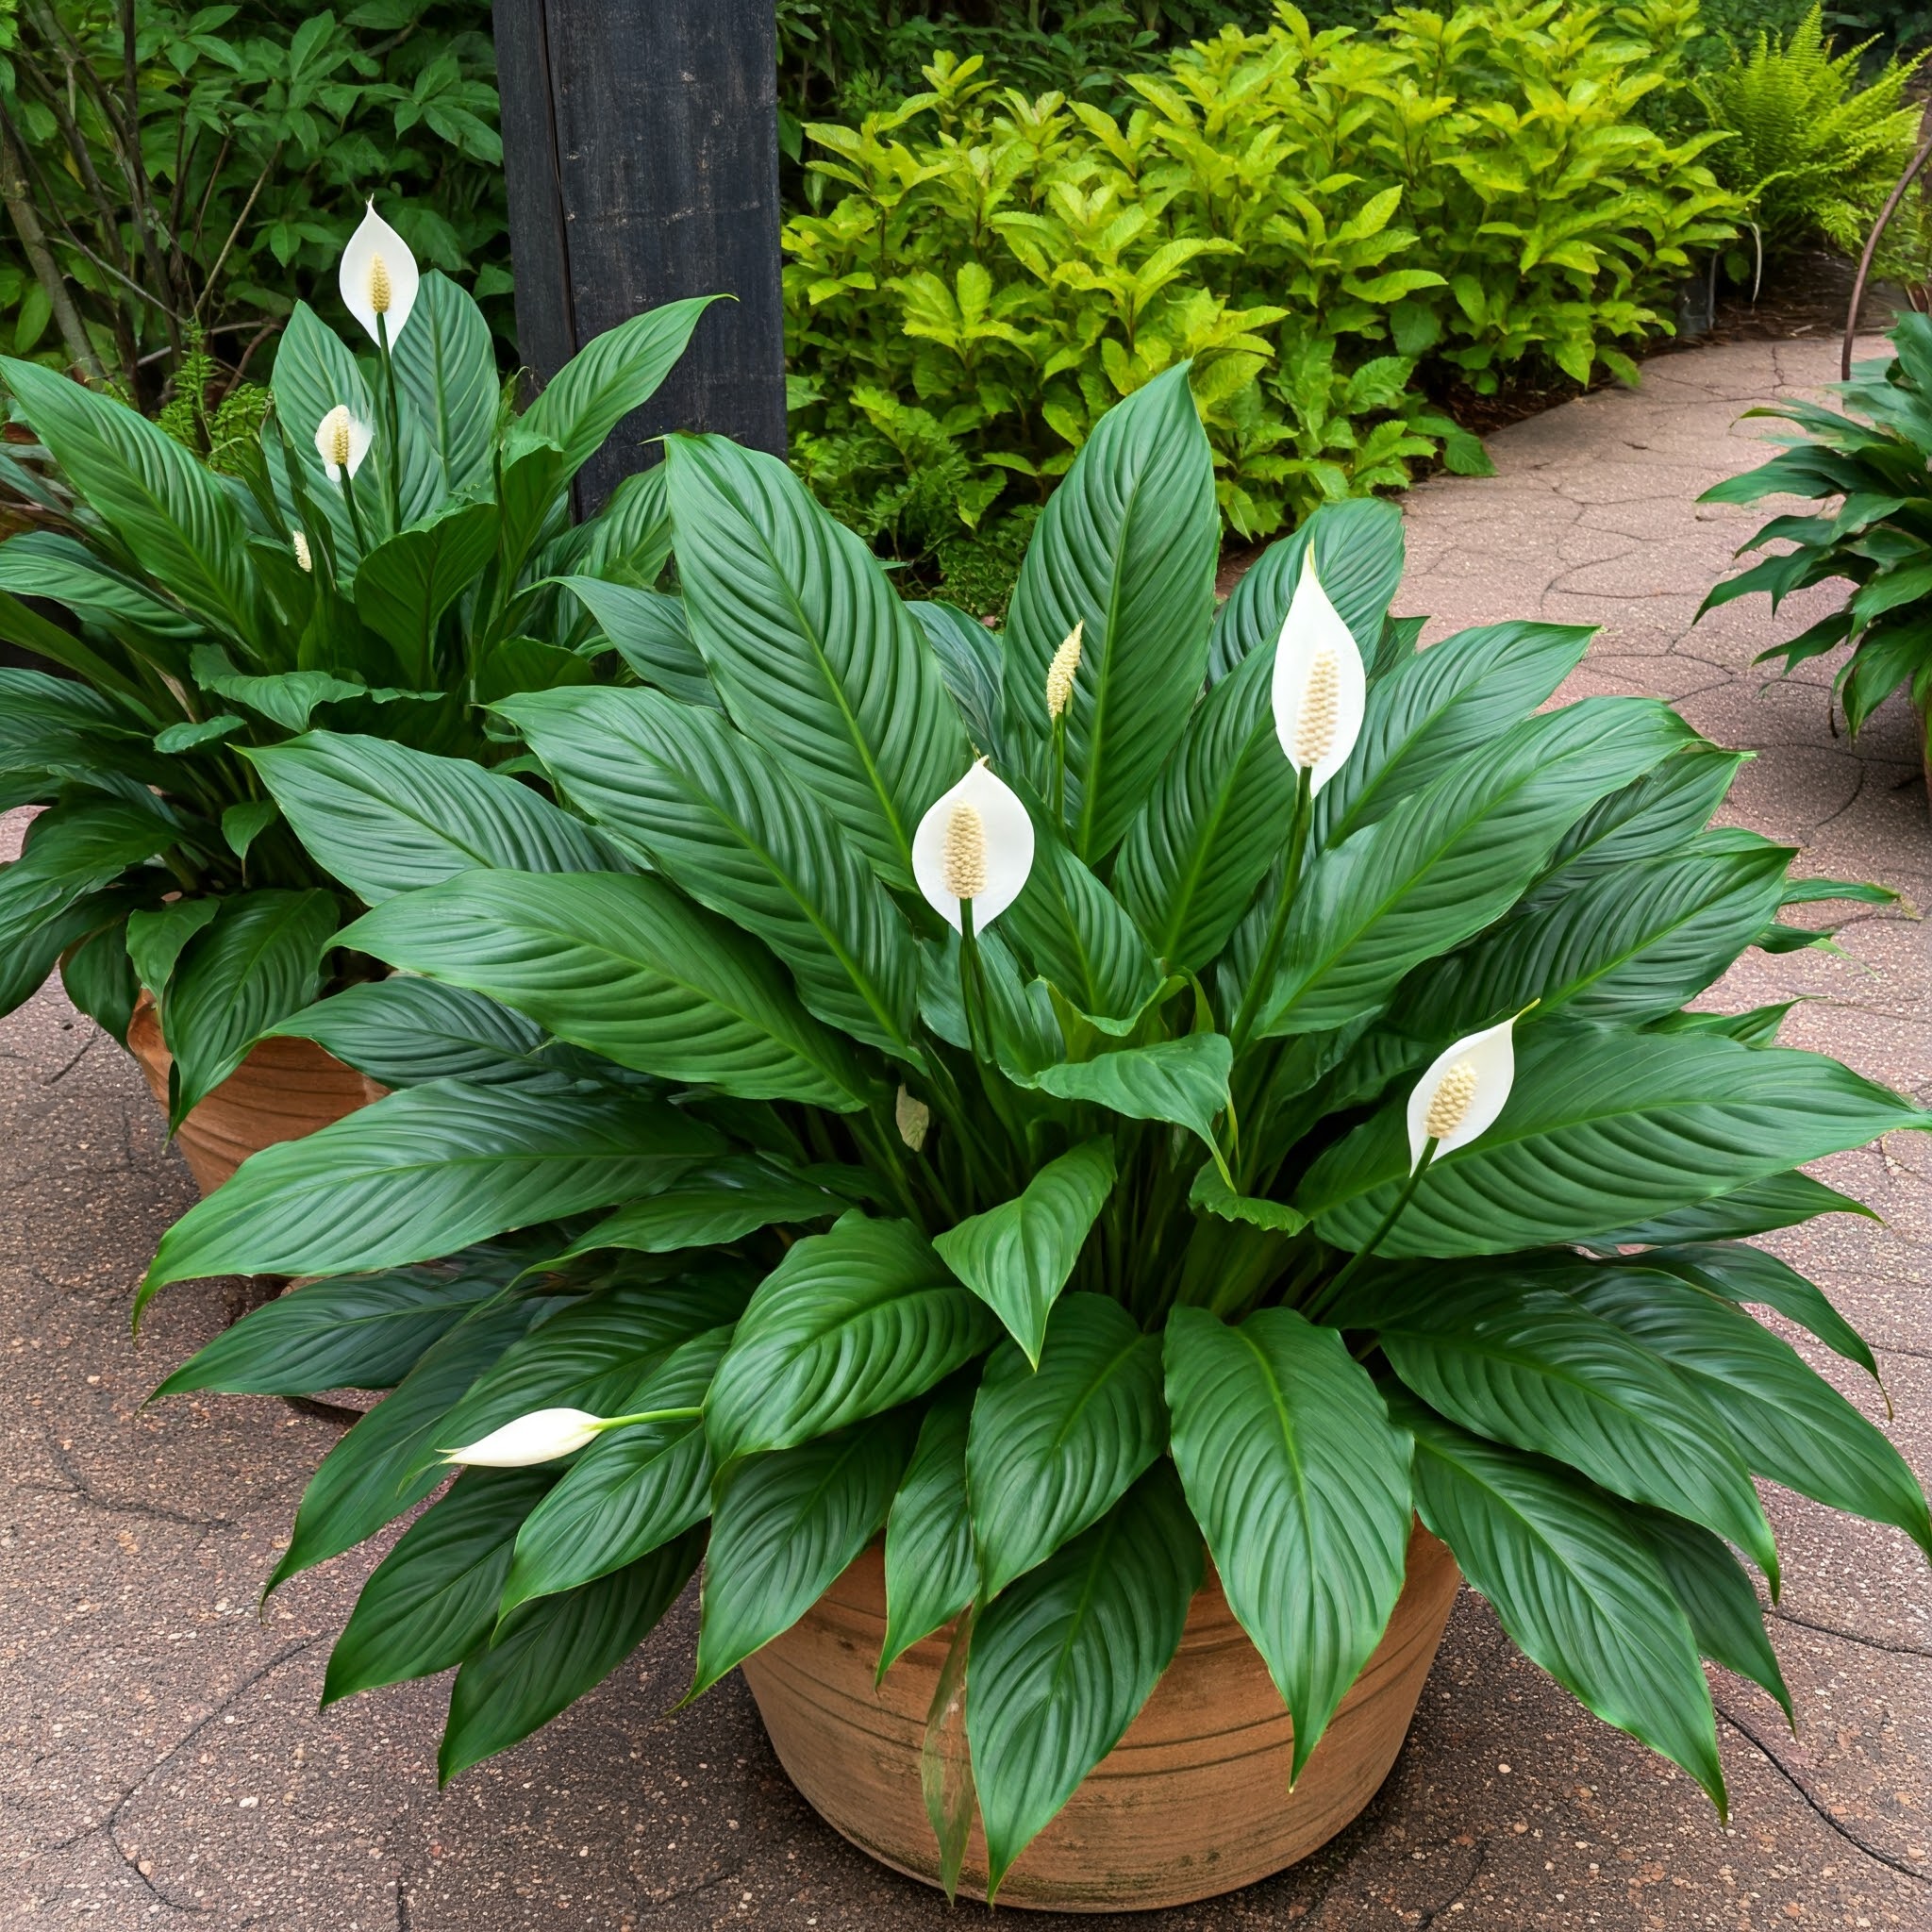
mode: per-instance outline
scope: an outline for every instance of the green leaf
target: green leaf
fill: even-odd
[[[489,475],[499,405],[496,365],[489,326],[479,308],[464,290],[437,271],[423,276],[408,325],[392,346],[392,361],[401,393],[407,399],[415,425],[428,441],[444,497],[454,497]]]
[[[1690,1624],[1656,1556],[1633,1536],[1627,1517],[1567,1472],[1472,1437],[1410,1403],[1397,1411],[1414,1435],[1416,1507],[1427,1527],[1448,1544],[1469,1582],[1489,1600],[1517,1648],[1602,1718],[1681,1765],[1724,1810],[1726,1803],[1710,1699]]]
[[[389,1389],[399,1383],[435,1342],[505,1286],[509,1271],[500,1262],[475,1257],[455,1267],[431,1266],[316,1281],[291,1290],[225,1330],[157,1388],[154,1398],[200,1389],[240,1393],[306,1394],[337,1388]]]
[[[867,1104],[869,1081],[847,1042],[806,1013],[770,954],[730,925],[694,908],[659,877],[607,873],[550,874],[474,870],[387,901],[346,930],[341,942],[411,972],[468,988],[526,1014],[553,1035],[638,1071],[755,1099],[786,1099],[852,1112]]]
[[[1722,803],[1736,774],[1748,757],[1695,742],[1662,759],[1654,769],[1601,800],[1572,827],[1556,848],[1547,870],[1525,902],[1533,906],[1575,889],[1584,882],[1638,861],[1670,857],[1700,832]]]
[[[629,1564],[674,1539],[709,1515],[711,1471],[701,1419],[693,1418],[635,1424],[605,1432],[578,1456],[563,1477],[516,1531],[515,1557],[502,1585],[501,1613],[507,1617],[525,1601],[575,1588]],[[699,1407],[731,1335],[727,1325],[696,1336],[675,1350],[624,1398],[624,1414]]]
[[[629,1202],[573,1241],[558,1261],[602,1249],[618,1248],[659,1255],[687,1248],[724,1246],[769,1225],[808,1224],[843,1213],[845,1205],[839,1198],[753,1156],[727,1156],[722,1160],[691,1170],[664,1191]]]
[[[602,446],[622,419],[651,399],[680,358],[704,311],[717,296],[704,296],[665,303],[641,312],[592,339],[551,378],[517,425],[525,437],[549,441],[564,455],[561,481],[566,481]]]
[[[492,504],[470,503],[448,506],[429,521],[399,532],[373,548],[357,569],[354,585],[355,605],[360,619],[392,646],[406,681],[419,689],[432,689],[441,677],[435,646],[438,620],[476,578],[496,552],[498,515]]]
[[[1219,1163],[1221,1156],[1213,1136],[1213,1121],[1227,1108],[1232,1049],[1224,1035],[1204,1033],[1104,1054],[1092,1060],[1046,1067],[1033,1084],[1058,1098],[1086,1102],[1135,1119],[1164,1121],[1189,1128],[1202,1139]]]
[[[1417,1278],[1397,1306],[1347,1307],[1340,1317],[1372,1325],[1397,1376],[1430,1407],[1476,1433],[1557,1460],[1621,1496],[1686,1516],[1747,1549],[1776,1588],[1777,1554],[1739,1442],[1706,1396],[1618,1325],[1589,1311],[1573,1297],[1542,1285],[1542,1276],[1488,1274],[1452,1281],[1433,1273]]]
[[[1034,861],[1022,893],[1003,917],[1006,933],[1030,954],[1035,969],[1081,1012],[1100,1020],[1131,1023],[1160,990],[1162,977],[1132,919],[1099,879],[1067,849],[1052,827],[1042,821],[1038,824]]]
[[[225,668],[226,660],[216,652],[203,658],[202,647],[196,647],[195,680],[204,690],[257,711],[285,730],[298,733],[307,730],[312,714],[320,705],[369,697],[372,692],[358,680],[346,679],[323,670],[299,670],[262,675],[236,674]]]
[[[912,1399],[988,1347],[997,1330],[988,1308],[953,1280],[924,1238],[909,1223],[874,1221],[854,1210],[826,1234],[797,1241],[752,1298],[707,1401],[707,1424],[714,1463],[722,1470],[741,1457],[793,1445]]]
[[[997,1314],[1030,1363],[1037,1364],[1050,1312],[1073,1269],[1096,1217],[1113,1188],[1116,1169],[1111,1141],[1101,1139],[1083,1143],[1041,1168],[1018,1198],[971,1218],[935,1238],[933,1245],[949,1269]]]
[[[824,807],[722,718],[649,691],[580,690],[527,694],[500,706],[574,801],[702,904],[755,933],[792,970],[803,1004],[822,1020],[906,1060],[920,1058],[912,1036],[919,954],[905,918]]]
[[[1626,1232],[1636,1223],[1717,1197],[1826,1154],[1859,1146],[1888,1130],[1924,1126],[1928,1118],[1907,1102],[1820,1055],[1781,1048],[1750,1048],[1717,1035],[1638,1033],[1581,1022],[1525,1026],[1518,1042],[1516,1079],[1501,1118],[1485,1135],[1432,1164],[1380,1251],[1387,1257],[1491,1254],[1585,1239],[1666,1241],[1698,1236]],[[1410,1171],[1403,1095],[1315,1161],[1293,1203],[1315,1219],[1321,1237],[1341,1247],[1359,1247],[1393,1204]]]
[[[236,857],[245,861],[250,848],[258,838],[279,818],[279,808],[272,798],[244,801],[228,807],[222,813],[221,822],[223,837]]]
[[[1276,642],[1301,574],[1305,552],[1312,543],[1321,586],[1355,636],[1366,663],[1375,660],[1388,606],[1399,586],[1405,563],[1403,514],[1394,503],[1367,496],[1321,505],[1290,537],[1272,544],[1240,580],[1213,620],[1208,675],[1218,683],[1254,652]]]
[[[62,983],[73,1004],[124,1046],[140,990],[126,950],[125,923],[117,922],[100,926],[62,955],[60,965]],[[102,910],[96,900],[87,900],[71,909],[70,916],[76,924],[92,924]]]
[[[449,1082],[396,1092],[305,1138],[269,1147],[250,1158],[232,1180],[169,1228],[142,1289],[140,1302],[167,1282],[218,1274],[340,1274],[403,1264],[453,1252],[506,1230],[614,1203],[653,1186],[669,1163],[699,1159],[723,1150],[719,1136],[700,1123],[656,1101],[608,1093],[552,1095],[538,1108],[510,1091]]]
[[[233,498],[186,447],[134,410],[47,368],[0,357],[0,373],[32,427],[80,496],[114,529],[148,571],[189,608],[254,651],[268,641],[269,623],[247,557],[244,526]]]
[[[1219,954],[1287,840],[1295,799],[1295,774],[1279,746],[1271,699],[1274,641],[1271,637],[1214,685],[1194,713],[1127,833],[1113,874],[1114,890],[1160,958],[1175,973],[1196,972]]]
[[[0,590],[57,604],[122,638],[176,642],[199,640],[207,636],[204,623],[132,577],[124,575],[76,541],[48,532],[26,532],[0,543]],[[62,631],[48,639],[37,624],[26,626],[27,635],[16,630],[18,619],[8,619],[14,641],[140,705],[147,696]],[[128,721],[91,691],[85,694],[96,715],[90,721],[74,715],[83,705],[82,685],[71,684],[68,726],[112,732],[127,728]],[[5,679],[10,701],[23,682],[44,675],[9,667]],[[0,748],[10,759],[20,752],[12,733],[0,726]]]
[[[1700,1654],[1767,1690],[1795,1724],[1791,1699],[1765,1628],[1763,1612],[1750,1578],[1722,1539],[1680,1518],[1631,1505],[1627,1512],[1654,1554],[1690,1624]]]
[[[1456,945],[1504,913],[1542,868],[1557,840],[1594,800],[1662,758],[1688,731],[1668,708],[1646,699],[1591,699],[1526,720],[1486,749],[1467,754],[1433,783],[1403,799],[1386,817],[1319,855],[1306,874],[1289,922],[1284,958],[1265,1007],[1262,1034],[1328,1030],[1379,1008],[1409,968]]]
[[[1655,1247],[1637,1259],[1642,1267],[1661,1269],[1730,1301],[1768,1306],[1801,1326],[1831,1349],[1878,1379],[1878,1367],[1868,1344],[1816,1286],[1774,1255],[1740,1241],[1713,1241],[1707,1243]]]
[[[890,1507],[885,1533],[884,1565],[888,1626],[877,1669],[878,1680],[906,1650],[957,1618],[975,1597],[979,1583],[968,1499],[965,1457],[975,1391],[971,1377],[962,1377],[937,1392],[928,1404],[909,1464]]]
[[[287,743],[251,751],[251,759],[301,841],[325,870],[371,905],[475,867],[501,867],[532,873],[609,870],[611,858],[586,828],[525,785],[462,758],[441,758],[366,736],[315,732]]]
[[[989,1860],[989,1902],[1008,1869],[1124,1735],[1178,1649],[1190,1607],[1202,1576],[1201,1540],[1167,1463],[1151,1469],[1105,1518],[1005,1592],[979,1618],[974,1630],[966,1724]]]
[[[20,858],[0,865],[0,933],[11,934],[57,917],[175,840],[174,827],[151,810],[116,801],[80,806],[56,805],[33,819]],[[34,989],[52,965],[51,958],[21,997]]]
[[[391,457],[386,428],[352,351],[304,302],[297,302],[276,345],[272,376],[275,418],[264,441],[281,506],[291,525],[298,521],[282,455],[281,437],[286,437],[308,504],[328,523],[339,562],[346,571],[362,554],[340,484],[329,482],[313,438],[321,423],[335,407],[343,406],[375,431],[369,453],[353,480],[365,532],[377,541],[390,530],[388,482]]]
[[[718,708],[720,699],[691,636],[681,600],[653,591],[575,575],[560,580],[561,587],[573,591],[638,677],[687,704]]]
[[[1174,1457],[1232,1610],[1256,1644],[1293,1718],[1293,1776],[1298,1777],[1339,1704],[1380,1640],[1404,1583],[1410,1523],[1408,1439],[1389,1418],[1381,1393],[1333,1329],[1315,1326],[1287,1308],[1262,1309],[1233,1328],[1203,1310],[1182,1307],[1171,1314],[1164,1345]]]
[[[1399,668],[1372,685],[1357,748],[1318,798],[1312,826],[1317,845],[1329,845],[1387,816],[1400,799],[1431,784],[1469,753],[1489,751],[1505,730],[1541,707],[1582,659],[1591,633],[1587,627],[1516,622],[1460,631],[1401,662]]]
[[[247,721],[235,713],[225,713],[200,722],[175,724],[165,728],[155,736],[154,744],[158,751],[171,755],[186,752],[225,739],[247,727]]]
[[[240,1066],[255,1041],[266,1028],[314,999],[322,984],[324,957],[340,918],[339,905],[333,892],[314,888],[307,891],[260,891],[222,899],[218,915],[188,942],[177,960],[161,1009],[164,1036],[173,1058],[170,1114],[171,1129]]]
[[[522,692],[595,682],[595,672],[587,658],[561,645],[525,636],[504,638],[490,651],[476,673],[473,691],[475,702],[487,705]]]
[[[784,462],[717,437],[667,439],[666,463],[679,577],[692,636],[734,722],[823,801],[849,836],[891,884],[911,884],[910,837],[926,807],[961,775],[971,760],[968,744],[927,641],[864,542],[821,508]]]
[[[1189,1206],[1229,1222],[1240,1223],[1288,1236],[1298,1232],[1307,1224],[1307,1217],[1288,1204],[1274,1200],[1237,1194],[1218,1168],[1209,1161],[1198,1171],[1189,1192]]]
[[[1735,1305],[1660,1271],[1609,1265],[1582,1272],[1568,1286],[1581,1304],[1666,1360],[1699,1391],[1727,1425],[1752,1472],[1838,1509],[1901,1528],[1932,1557],[1932,1522],[1920,1484],[1892,1444],[1785,1342]]]
[[[458,1670],[452,1691],[450,1714],[439,1755],[439,1779],[445,1784],[473,1764],[516,1744],[609,1675],[660,1621],[694,1573],[706,1547],[704,1530],[695,1528],[627,1567],[579,1590],[528,1604],[498,1632],[488,1647],[473,1652]]]
[[[1611,1249],[1623,1246],[1739,1240],[1803,1223],[1825,1212],[1846,1212],[1878,1220],[1876,1211],[1795,1170],[1748,1183],[1715,1197],[1590,1238],[1591,1246]]]
[[[778,1452],[749,1457],[723,1474],[716,1488],[711,1536],[703,1585],[697,1661],[688,1702],[798,1620],[862,1551],[884,1521],[913,1445],[914,1418],[903,1408]]]
[[[421,1448],[425,1461],[479,1440],[518,1416],[547,1407],[573,1407],[602,1416],[635,1412],[628,1404],[639,1388],[683,1344],[715,1327],[730,1325],[743,1307],[748,1283],[740,1272],[720,1270],[708,1275],[664,1281],[622,1283],[567,1307],[506,1351],[441,1420],[435,1440]]]
[[[330,1655],[321,1699],[323,1707],[358,1691],[424,1677],[456,1666],[490,1633],[520,1524],[556,1480],[552,1470],[466,1471],[444,1496],[413,1524],[370,1576]]]
[[[1763,841],[1730,842],[1750,835],[1726,835],[1726,845],[1634,862],[1590,879],[1536,910],[1509,917],[1481,939],[1413,977],[1391,1009],[1391,1024],[1423,1040],[1450,1040],[1537,1002],[1537,1024],[1559,1010],[1579,1018],[1636,1024],[1670,1014],[1723,974],[1774,912],[1790,850]]]
[[[1159,1337],[1143,1333],[1123,1306],[1101,1294],[1065,1295],[1052,1309],[1037,1368],[1013,1342],[999,1347],[987,1364],[973,1415],[966,1470],[977,1549],[981,1607],[1107,1512],[1162,1451],[1166,1441]]]
[[[1044,777],[1045,677],[1052,657],[1078,622],[1084,625],[1083,659],[1066,717],[1066,788],[1073,850],[1092,865],[1119,842],[1179,736],[1206,673],[1219,537],[1211,457],[1182,363],[1163,373],[1102,416],[1036,525],[1013,597],[1006,638],[1005,707],[1009,723],[1036,748],[1036,777]]]
[[[269,1581],[271,1591],[291,1576],[345,1552],[425,1497],[447,1477],[445,1466],[423,1463],[421,1451],[466,1388],[555,1303],[526,1300],[489,1306],[458,1324],[430,1347],[397,1388],[348,1431],[322,1461],[303,1495],[287,1549]]]
[[[948,602],[912,602],[907,605],[937,657],[941,675],[963,722],[974,750],[1004,764],[1006,756],[1001,712],[1002,648],[998,636],[967,613]]]
[[[480,1085],[526,1080],[542,1071],[541,1029],[521,1014],[473,992],[420,978],[396,977],[353,985],[275,1024],[266,1036],[311,1039],[335,1057],[392,1090],[446,1078]]]
[[[32,913],[3,935],[5,942],[0,948],[0,1013],[12,1011],[38,991],[68,949],[109,918],[115,900],[110,894],[93,893]]]

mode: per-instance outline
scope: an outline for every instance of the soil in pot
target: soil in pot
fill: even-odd
[[[1292,1792],[1289,1789],[1292,1726],[1265,1668],[1211,1575],[1194,1600],[1176,1658],[1124,1737],[1006,1875],[999,1905],[1094,1912],[1169,1907],[1224,1893],[1280,1871],[1322,1845],[1358,1815],[1389,1774],[1405,1738],[1461,1579],[1448,1549],[1417,1524],[1408,1550],[1407,1582],[1383,1641],[1346,1696]],[[841,1833],[883,1863],[937,1885],[939,1853],[921,1798],[920,1756],[924,1722],[951,1635],[945,1630],[908,1651],[874,1691],[873,1676],[885,1631],[884,1561],[877,1546],[859,1557],[798,1624],[741,1664],[782,1766],[808,1800]],[[974,1824],[960,1890],[983,1898],[986,1871],[983,1839]]]
[[[312,1041],[293,1038],[267,1040],[254,1047],[238,1071],[191,1110],[175,1138],[203,1195],[213,1192],[251,1155],[271,1144],[306,1136],[381,1096],[387,1090],[338,1060]],[[128,1046],[158,1105],[166,1111],[171,1057],[163,1041],[158,1013],[150,997],[142,993],[128,1028]]]

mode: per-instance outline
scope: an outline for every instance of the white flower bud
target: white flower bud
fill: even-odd
[[[311,551],[306,533],[299,529],[291,533],[292,550],[299,567],[305,573],[312,572],[313,564]]]
[[[573,1407],[555,1407],[527,1412],[466,1446],[442,1452],[445,1462],[458,1465],[500,1468],[517,1468],[543,1463],[571,1454],[591,1441],[599,1432],[602,1419]]]
[[[339,484],[358,472],[370,447],[373,436],[372,427],[354,416],[346,405],[338,405],[324,417],[315,433],[315,444],[330,481]]]
[[[1084,620],[1080,620],[1059,646],[1050,663],[1045,681],[1045,696],[1049,720],[1057,720],[1062,716],[1071,701],[1083,649]]]
[[[960,903],[971,902],[975,930],[983,930],[1019,896],[1033,863],[1035,836],[1032,822],[1022,800],[980,760],[924,813],[914,835],[912,854],[914,876],[925,899],[958,930],[960,926]]]

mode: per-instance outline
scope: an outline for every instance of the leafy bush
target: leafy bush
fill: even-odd
[[[43,448],[7,445],[13,478],[58,527],[0,542],[0,638],[55,662],[67,675],[0,667],[0,808],[42,804],[19,859],[0,869],[0,1011],[17,1008],[59,962],[74,1001],[122,1040],[142,986],[156,998],[175,1067],[175,1122],[235,1068],[255,1037],[358,968],[331,946],[345,906],[381,892],[356,859],[353,812],[320,867],[283,821],[262,774],[304,757],[289,741],[326,721],[394,803],[398,777],[428,771],[537,852],[598,864],[608,852],[527,784],[481,764],[508,755],[486,734],[484,706],[508,692],[593,676],[593,658],[613,646],[674,666],[691,652],[648,588],[668,550],[660,478],[632,480],[591,523],[567,526],[569,478],[623,415],[648,397],[680,352],[704,303],[671,304],[591,342],[520,419],[501,414],[490,331],[472,299],[432,272],[370,376],[306,305],[297,303],[274,364],[275,410],[231,487],[140,414],[36,364],[0,358],[0,372]],[[372,436],[345,488],[327,475],[317,429],[342,405]],[[63,606],[71,625],[58,625],[22,599]],[[399,240],[388,266],[403,278]]]
[[[0,175],[12,226],[0,247],[0,305],[14,354],[112,381],[123,395],[153,408],[180,358],[204,343],[242,369],[300,296],[316,297],[370,193],[394,197],[411,247],[438,269],[473,274],[476,293],[508,341],[509,273],[500,260],[506,220],[488,8],[472,0],[367,0],[342,17],[267,0],[208,7],[135,0],[130,11],[99,0],[24,0],[0,13]]]
[[[851,126],[813,125],[817,175],[846,192],[828,207],[788,223],[786,277],[800,468],[855,526],[911,558],[1047,492],[1107,407],[1182,359],[1191,359],[1229,527],[1256,537],[1322,501],[1403,484],[1413,461],[1441,453],[1455,469],[1484,468],[1479,444],[1423,398],[1417,360],[1484,391],[1524,360],[1587,381],[1599,367],[1632,375],[1620,343],[1668,325],[1656,304],[1696,249],[1726,236],[1733,207],[1698,158],[1710,135],[1673,144],[1634,118],[1674,62],[1692,10],[1672,0],[1628,9],[1658,45],[1640,48],[1595,9],[1490,0],[1452,13],[1400,12],[1378,37],[1312,31],[1291,7],[1263,34],[1230,28],[1128,82],[1138,104],[1122,117],[1063,93],[994,92],[977,57],[933,61],[928,91]]]
[[[1693,83],[1711,125],[1729,134],[1709,154],[1717,177],[1744,199],[1768,256],[1824,243],[1857,256],[1877,212],[1917,145],[1920,108],[1905,92],[1919,61],[1889,59],[1870,85],[1859,85],[1860,45],[1837,51],[1826,36],[1822,8],[1815,4],[1788,34],[1776,36],[1760,27],[1753,42]]]
[[[702,674],[687,691],[552,689],[498,707],[595,835],[652,869],[617,874],[502,839],[441,766],[411,758],[424,812],[391,805],[355,740],[318,731],[261,765],[290,822],[326,861],[351,798],[369,913],[342,940],[408,974],[318,1005],[304,1028],[399,1092],[308,1140],[267,1150],[167,1234],[145,1287],[236,1270],[327,1275],[245,1320],[164,1386],[296,1392],[341,1383],[392,1390],[322,1464],[273,1582],[341,1553],[466,1471],[375,1569],[330,1662],[326,1696],[456,1668],[442,1774],[512,1744],[616,1667],[704,1561],[698,1690],[795,1621],[884,1526],[891,1657],[958,1616],[973,1780],[996,1882],[1138,1711],[1173,1653],[1206,1552],[1287,1701],[1305,1759],[1391,1615],[1418,1510],[1529,1657],[1724,1798],[1702,1651],[1787,1697],[1737,1545],[1776,1585],[1776,1556],[1752,1473],[1932,1541],[1921,1489],[1879,1431],[1740,1305],[1766,1303],[1869,1371],[1873,1357],[1816,1288],[1739,1237],[1850,1207],[1800,1165],[1932,1117],[1824,1057],[1772,1044],[1782,1011],[1685,1011],[1753,941],[1774,941],[1791,851],[1743,830],[1703,830],[1739,765],[1653,700],[1602,697],[1541,710],[1589,641],[1580,628],[1502,623],[1414,650],[1422,620],[1388,616],[1403,567],[1400,514],[1379,501],[1328,506],[1261,558],[1217,613],[1213,458],[1178,363],[1102,417],[1039,520],[1002,638],[941,607],[902,604],[876,560],[775,461],[710,438],[673,438],[664,469],[677,569]],[[1054,1618],[1069,1668],[1032,1675],[1010,1633]],[[545,1036],[575,1050],[578,1085],[528,1076],[526,1048]],[[955,1871],[969,1817],[938,1819]]]
[[[1805,436],[1764,465],[1706,491],[1704,501],[1750,504],[1774,496],[1844,501],[1833,514],[1781,514],[1765,525],[1743,548],[1754,551],[1776,541],[1791,544],[1717,586],[1705,601],[1705,610],[1759,591],[1771,594],[1773,610],[1790,592],[1834,579],[1848,579],[1854,590],[1843,608],[1760,655],[1757,662],[1781,660],[1787,671],[1849,641],[1853,648],[1832,687],[1854,735],[1887,696],[1903,688],[1923,717],[1932,719],[1932,321],[1916,312],[1901,317],[1892,334],[1893,359],[1860,365],[1852,381],[1838,386],[1851,414],[1799,401],[1747,411],[1790,423]]]

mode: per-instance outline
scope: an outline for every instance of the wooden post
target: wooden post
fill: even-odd
[[[594,508],[624,476],[657,459],[645,440],[672,429],[713,430],[778,456],[786,450],[783,323],[780,275],[774,0],[495,0],[494,17],[520,353],[541,385],[590,339],[644,308],[679,297],[721,291],[736,298],[707,312],[682,362],[649,406],[626,419],[578,477],[579,508]]]

